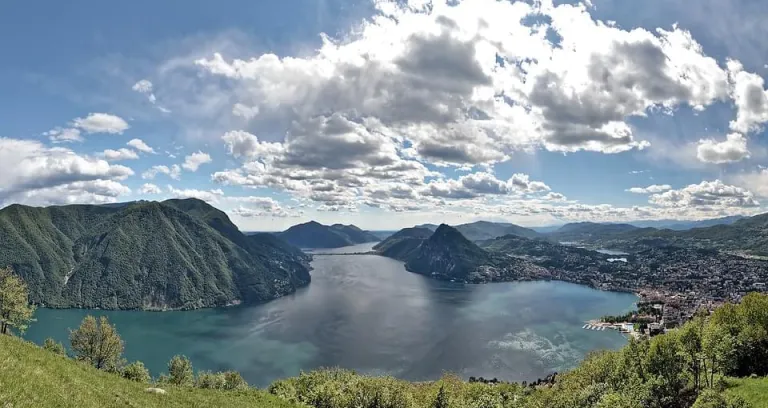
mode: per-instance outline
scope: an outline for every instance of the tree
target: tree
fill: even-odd
[[[35,307],[29,304],[29,293],[27,285],[21,278],[14,274],[10,267],[0,268],[0,334],[8,334],[10,329],[14,328],[19,332],[23,333],[33,318]]]
[[[709,324],[704,330],[702,338],[703,366],[705,375],[710,374],[705,378],[709,388],[714,387],[715,383],[715,374],[725,374],[731,367],[733,363],[735,351],[735,341],[733,337],[725,328],[715,324]]]
[[[84,318],[80,326],[77,330],[71,331],[70,336],[71,346],[78,360],[85,361],[97,368],[109,371],[117,371],[123,363],[122,356],[124,345],[114,326],[109,323],[107,317],[101,316],[98,321],[95,317],[89,315]]]
[[[194,373],[192,364],[188,358],[184,356],[176,355],[169,361],[168,368],[170,377],[169,382],[175,385],[190,386],[194,384]]]
[[[442,384],[435,399],[432,406],[434,408],[449,408],[449,401],[447,393],[444,386]]]
[[[123,378],[129,379],[138,382],[147,383],[152,379],[148,370],[141,361],[136,361],[136,362],[129,364],[123,368],[121,374]]]
[[[227,371],[223,373],[225,381],[224,389],[231,390],[239,389],[248,387],[248,383],[244,380],[239,372],[233,371]]]
[[[43,345],[43,349],[54,353],[59,355],[66,356],[66,349],[62,343],[58,342],[51,338],[46,338]]]
[[[698,316],[680,328],[678,337],[682,353],[685,359],[685,364],[693,380],[694,389],[697,393],[700,388],[703,360],[703,355],[702,336],[704,329],[705,321],[702,316]]]

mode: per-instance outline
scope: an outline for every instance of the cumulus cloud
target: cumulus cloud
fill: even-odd
[[[155,154],[155,153],[154,149],[149,146],[143,141],[140,139],[133,139],[126,143],[126,144],[131,147],[141,152]]]
[[[4,138],[0,138],[0,158],[4,171],[0,172],[0,202],[33,202],[39,204],[69,202],[76,202],[78,197],[88,202],[111,201],[117,196],[130,191],[117,182],[134,174],[130,168],[118,165],[111,165],[105,160],[79,155],[69,149],[61,148],[49,148],[36,141]],[[63,194],[59,199],[54,198],[57,193]]]
[[[735,120],[731,121],[730,126],[734,131],[745,133],[753,131],[759,131],[764,123],[768,120],[768,92],[764,90],[764,79],[759,75],[744,71],[743,66],[737,61],[730,60],[727,64],[730,80],[732,84],[732,97],[735,103],[737,110],[737,116]]]
[[[627,189],[626,191],[636,194],[656,194],[671,190],[672,186],[665,184],[663,185],[652,185],[645,187],[635,187]]]
[[[251,196],[245,197],[225,197],[226,202],[238,203],[238,206],[228,212],[240,217],[248,218],[261,217],[277,217],[281,218],[290,217],[297,217],[303,214],[303,211],[299,210],[298,211],[291,207],[285,208],[279,203],[271,197]]]
[[[125,120],[117,116],[105,113],[91,113],[84,118],[75,118],[72,123],[73,127],[80,129],[88,133],[98,133],[121,134],[130,127]]]
[[[181,167],[187,170],[195,173],[202,164],[210,163],[212,161],[211,156],[205,153],[199,151],[185,157],[185,160]]]
[[[239,117],[246,119],[244,120],[249,120],[256,116],[259,112],[259,106],[250,106],[240,103],[236,103],[232,109],[232,114]]]
[[[181,175],[181,169],[178,165],[174,165],[170,166],[160,165],[153,166],[142,174],[141,177],[144,179],[154,179],[157,174],[163,174],[168,175],[171,179],[179,180]]]
[[[739,187],[725,184],[720,180],[704,181],[699,184],[693,184],[678,190],[670,190],[659,194],[655,194],[650,197],[649,202],[664,207],[679,207],[683,208],[700,207],[722,208],[735,207],[755,207],[759,206],[759,202],[755,199],[754,194],[749,190]]]
[[[314,55],[298,58],[264,54],[248,59],[227,59],[220,53],[195,61],[207,73],[233,79],[239,91],[258,103],[252,113],[255,121],[283,120],[294,121],[334,113],[351,122],[377,121],[380,132],[409,140],[413,155],[444,164],[491,163],[507,159],[512,151],[539,146],[558,151],[591,150],[612,153],[648,146],[636,139],[628,118],[646,115],[651,109],[671,109],[684,104],[700,109],[729,96],[728,73],[706,54],[688,32],[675,26],[670,30],[626,30],[594,20],[583,5],[465,0],[461,2],[435,1],[427,9],[392,1],[376,2],[378,13],[340,41],[325,36],[323,45]],[[536,24],[529,23],[532,15],[541,17]],[[553,42],[550,33],[556,33],[561,39]]]
[[[219,199],[223,197],[224,195],[223,191],[219,189],[208,190],[186,189],[177,189],[168,184],[167,189],[168,193],[174,197],[183,199],[190,198],[196,198],[213,204],[218,203]]]
[[[105,150],[101,155],[105,160],[110,161],[135,160],[139,158],[138,154],[134,151],[130,149],[125,148],[121,148],[117,150],[109,149]]]
[[[84,140],[79,129],[71,128],[65,128],[57,127],[49,131],[43,133],[44,136],[48,136],[51,142],[56,143],[63,143],[80,142],[84,141]]]
[[[154,184],[149,183],[145,183],[140,187],[139,192],[139,193],[148,195],[155,194],[160,194],[162,193],[162,189],[156,185]]]
[[[726,140],[719,142],[713,139],[708,139],[700,140],[697,149],[697,157],[700,161],[705,162],[719,164],[737,162],[750,157],[750,153],[747,147],[747,141],[745,137],[738,133],[727,134]]]

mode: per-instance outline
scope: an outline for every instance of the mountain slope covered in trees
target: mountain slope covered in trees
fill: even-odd
[[[52,307],[72,307],[118,309],[185,309],[219,306],[241,302],[260,302],[290,293],[309,282],[308,257],[285,243],[243,235],[224,213],[199,200],[189,199],[160,202],[140,202],[117,206],[100,206],[82,205],[39,208],[15,205],[0,210],[0,265],[12,267],[29,285],[31,302]]]
[[[348,225],[336,224],[329,226],[324,225],[314,221],[311,221],[306,223],[295,225],[285,231],[275,234],[279,237],[290,244],[300,248],[336,248],[371,242],[376,242],[380,240],[378,236],[363,230],[353,225]]]

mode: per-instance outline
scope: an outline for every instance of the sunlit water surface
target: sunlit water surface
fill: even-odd
[[[294,294],[262,305],[180,312],[100,311],[39,309],[26,337],[40,344],[48,336],[67,343],[68,329],[75,328],[86,314],[108,315],[125,341],[125,354],[128,360],[142,360],[155,376],[166,371],[167,361],[175,354],[187,355],[198,370],[239,370],[252,385],[264,386],[276,379],[319,367],[340,366],[368,373],[387,374],[410,380],[436,379],[446,370],[464,376],[496,377],[512,381],[532,380],[573,366],[590,350],[621,347],[627,340],[614,331],[593,331],[582,329],[586,320],[608,314],[618,314],[630,310],[637,298],[630,294],[606,292],[562,282],[530,282],[469,285],[437,281],[406,271],[400,262],[373,255],[332,256],[320,255],[313,260],[312,283]],[[334,252],[363,252],[370,249],[370,244],[341,249]]]

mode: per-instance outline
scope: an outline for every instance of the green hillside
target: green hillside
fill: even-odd
[[[167,386],[162,386],[168,394],[160,395],[144,392],[150,385],[123,379],[117,376],[51,353],[32,344],[10,336],[0,336],[0,407],[27,408],[45,408],[49,407],[74,408],[133,407],[151,408],[156,407],[171,407],[286,408],[292,408],[297,406],[258,390],[227,391]]]
[[[285,231],[275,234],[280,238],[294,246],[301,248],[336,248],[370,242],[380,241],[378,237],[353,225],[348,225],[336,224],[329,226],[312,221],[306,223],[295,225]]]
[[[224,213],[199,200],[190,199],[159,202],[139,202],[117,207],[89,206],[85,205],[41,208],[14,205],[0,210],[0,266],[10,266],[29,284],[31,302],[52,307],[76,307],[114,309],[187,309],[225,305],[240,302],[260,302],[290,293],[309,282],[308,258],[288,245],[246,236],[240,232]]]

